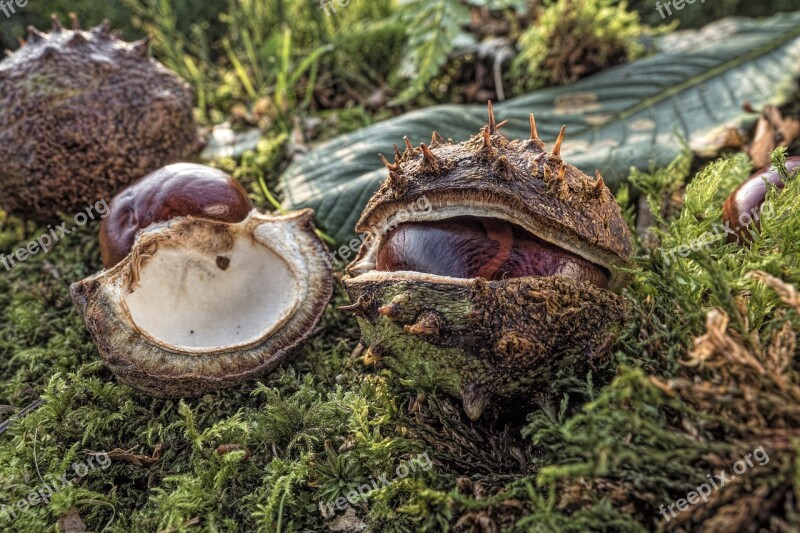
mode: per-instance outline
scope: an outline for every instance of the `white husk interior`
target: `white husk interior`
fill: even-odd
[[[295,306],[299,282],[283,259],[268,248],[243,235],[235,237],[234,248],[223,253],[191,246],[160,249],[145,265],[140,273],[139,288],[124,297],[135,325],[146,334],[166,344],[189,348],[222,348],[247,344],[257,341],[283,321]],[[217,265],[218,255],[230,260],[229,266],[224,270]]]

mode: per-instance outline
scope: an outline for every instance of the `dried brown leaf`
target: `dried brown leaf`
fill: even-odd
[[[60,517],[58,521],[58,527],[61,532],[66,533],[83,533],[87,531],[86,527],[80,516],[78,509],[73,507],[65,514]]]

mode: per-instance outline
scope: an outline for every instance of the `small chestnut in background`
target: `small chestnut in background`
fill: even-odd
[[[750,240],[750,233],[747,227],[752,223],[758,229],[762,205],[765,200],[768,188],[764,180],[780,189],[784,188],[784,183],[778,171],[771,167],[766,167],[750,176],[747,180],[734,190],[723,205],[722,220],[736,233],[728,233],[728,241],[733,243]],[[786,159],[786,167],[790,174],[800,167],[800,156],[793,156]]]
[[[604,269],[570,252],[536,237],[522,228],[503,220],[473,216],[460,216],[438,221],[410,222],[399,225],[388,234],[378,252],[376,265],[378,271],[411,271],[458,278],[482,278],[493,280],[530,276],[544,277],[558,275],[591,283],[602,288],[608,288],[608,274]]]
[[[189,216],[231,223],[240,222],[245,219],[253,208],[251,201],[242,186],[229,175],[217,169],[197,164],[180,163],[166,166],[149,174],[115,196],[111,201],[109,216],[103,220],[100,232],[100,241],[103,263],[106,268],[111,268],[125,258],[132,248],[138,232],[152,224],[178,217]]]

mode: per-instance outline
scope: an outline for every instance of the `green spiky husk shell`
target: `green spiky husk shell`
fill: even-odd
[[[119,40],[106,23],[84,32],[73,17],[73,29],[64,29],[54,17],[53,30],[47,34],[30,27],[27,43],[0,64],[0,175],[0,208],[42,220],[53,220],[59,212],[70,216],[103,199],[108,200],[123,187],[164,165],[189,158],[202,146],[193,116],[193,96],[189,85],[148,55],[148,39],[132,44]]]

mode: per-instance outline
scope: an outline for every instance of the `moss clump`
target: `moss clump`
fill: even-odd
[[[763,527],[779,528],[798,519],[794,484],[797,450],[793,442],[800,413],[793,398],[799,391],[796,336],[800,328],[799,302],[787,297],[790,285],[800,282],[797,253],[800,219],[793,206],[800,198],[800,180],[789,181],[784,194],[772,196],[764,213],[763,230],[749,249],[728,244],[720,222],[722,200],[749,172],[749,164],[742,156],[709,165],[688,185],[681,213],[669,220],[657,215],[659,243],[642,255],[640,272],[628,295],[636,316],[616,353],[621,365],[617,378],[572,415],[553,417],[536,412],[524,433],[551,452],[537,477],[537,483],[556,491],[557,520],[573,526],[576,515],[597,525],[613,518],[621,529],[636,530],[642,528],[729,530]],[[723,470],[732,475],[735,463],[762,446],[769,462],[748,467],[739,481],[712,491],[710,498],[679,512],[674,503]],[[688,158],[684,158],[665,171],[632,177],[648,196],[654,213],[663,214],[660,199],[668,189],[688,179]],[[534,514],[519,524],[534,520]]]
[[[621,64],[641,56],[645,51],[638,39],[652,31],[646,25],[642,24],[638,13],[629,10],[625,1],[619,2],[612,0],[547,0],[536,22],[520,36],[518,43],[519,53],[514,62],[512,70],[520,92],[550,85],[564,85],[616,65]]]

